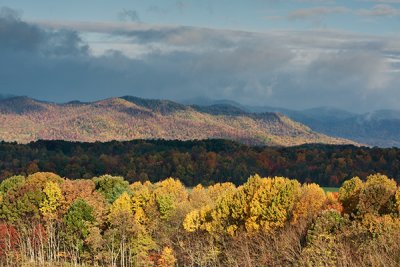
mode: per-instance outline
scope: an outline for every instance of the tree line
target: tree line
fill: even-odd
[[[191,188],[185,187],[179,180],[170,178],[154,183],[148,181],[129,183],[122,177],[107,175],[85,179],[70,180],[49,172],[40,172],[25,176],[12,176],[0,182],[0,266],[134,266],[399,266],[400,262],[400,190],[395,181],[382,174],[369,175],[363,182],[358,176],[347,180],[337,193],[326,192],[316,184],[311,183],[301,184],[296,180],[280,177],[263,178],[258,175],[251,176],[243,185],[237,186],[229,182]]]
[[[200,183],[204,185],[210,185],[221,182],[231,182],[236,185],[242,185],[249,176],[257,173],[263,176],[278,176],[293,177],[302,182],[314,182],[322,186],[338,187],[345,181],[355,176],[365,179],[369,174],[379,172],[392,177],[398,182],[400,178],[400,148],[376,148],[349,146],[317,145],[308,145],[293,147],[266,147],[248,146],[225,140],[174,141],[158,140],[135,140],[126,142],[86,143],[59,141],[40,141],[24,144],[0,142],[0,180],[13,175],[28,175],[37,172],[52,172],[71,179],[89,178],[107,173],[112,175],[125,177],[129,182],[142,181],[156,182],[170,176],[178,178],[185,186],[192,187]]]

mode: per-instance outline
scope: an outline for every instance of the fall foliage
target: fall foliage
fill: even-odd
[[[28,176],[13,176],[6,179],[0,184],[0,258],[1,266],[41,265],[60,266],[67,264],[86,266],[324,266],[398,266],[400,262],[398,243],[400,239],[400,214],[399,189],[395,181],[382,174],[369,175],[364,181],[357,177],[346,181],[337,193],[327,193],[316,184],[301,184],[297,181],[282,177],[262,177],[254,174],[242,185],[236,186],[231,183],[218,183],[208,186],[185,187],[178,179],[170,178],[154,183],[148,181],[129,184],[121,177],[105,175],[86,180],[71,180],[52,173],[35,173]]]

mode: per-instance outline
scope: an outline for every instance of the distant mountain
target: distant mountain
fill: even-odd
[[[338,109],[328,108],[317,108],[300,111],[282,112],[292,119],[308,126],[315,131],[329,135],[353,140],[357,142],[372,146],[387,147],[400,147],[400,111],[392,110],[380,110],[363,114],[357,114]]]
[[[194,98],[188,99],[181,101],[182,104],[187,105],[203,106],[222,105],[228,105],[240,108],[244,110],[246,110],[246,107],[237,102],[230,100],[222,99],[218,100],[214,100],[209,98],[203,97],[198,97]]]
[[[353,140],[360,143],[372,146],[387,147],[400,147],[400,111],[396,110],[379,110],[363,114],[352,113],[344,110],[328,107],[322,107],[298,111],[281,108],[263,107],[256,107],[246,106],[246,110],[250,112],[279,112],[298,122],[308,126],[313,130],[328,135]]]
[[[306,109],[301,111],[300,113],[304,116],[318,120],[322,121],[327,120],[342,120],[351,118],[357,115],[357,114],[336,108],[330,107],[316,107],[318,108]]]
[[[182,140],[216,138],[221,138],[234,140],[249,144],[260,144],[289,146],[308,143],[345,144],[355,143],[341,138],[334,138],[313,131],[308,127],[296,122],[281,114],[268,112],[255,114],[229,104],[219,104],[208,106],[193,106],[181,104],[167,100],[152,100],[129,96],[118,98],[113,98],[87,103],[76,101],[60,104],[40,101],[25,97],[16,97],[0,100],[0,139],[7,141],[28,142],[40,139],[57,139],[77,141],[98,141],[144,139],[178,139]]]
[[[191,107],[196,110],[200,112],[206,113],[214,115],[229,115],[233,116],[246,115],[249,113],[239,108],[238,107],[227,104],[212,104],[214,105],[206,106],[192,105]]]
[[[392,110],[387,109],[383,110],[379,110],[372,112],[364,114],[364,116],[363,116],[365,120],[400,120],[400,110]]]
[[[373,146],[386,147],[400,147],[400,119],[395,117],[396,111],[390,112],[381,112],[375,112],[358,115],[352,117],[340,119],[334,118],[328,118],[324,120],[309,118],[298,119],[298,121],[304,123],[314,130],[330,135],[350,139],[355,141]]]
[[[229,105],[233,108],[237,108],[249,113],[255,113],[272,112],[284,114],[293,120],[310,127],[314,131],[328,135],[352,140],[356,142],[372,146],[387,147],[400,147],[400,110],[379,110],[363,114],[352,113],[341,109],[330,107],[320,107],[302,110],[294,110],[276,107],[242,105],[236,102],[228,100],[193,99],[188,101],[189,103],[203,107],[211,106],[222,103]]]

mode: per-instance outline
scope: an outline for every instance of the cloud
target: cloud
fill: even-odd
[[[364,16],[385,17],[391,17],[400,16],[400,9],[392,7],[392,6],[384,4],[374,5],[371,9],[363,9],[359,10],[359,14],[363,15]]]
[[[118,13],[118,18],[122,21],[140,22],[141,21],[137,11],[136,10],[132,10],[124,9]]]
[[[61,30],[55,31],[49,30],[45,30],[39,27],[22,21],[16,12],[7,8],[0,8],[0,26],[0,46],[1,52],[6,53],[11,51],[18,52],[30,52],[48,56],[59,55],[70,55],[87,54],[88,50],[88,46],[83,43],[76,31],[68,30]]]
[[[350,11],[348,8],[340,6],[323,6],[319,7],[305,8],[295,10],[288,15],[288,18],[294,20],[320,20],[324,17],[328,15],[341,13],[345,13]]]
[[[19,18],[19,14],[13,10],[6,8],[0,8],[0,25],[3,25],[0,28],[0,48],[3,50],[21,50],[30,51],[38,49],[40,45],[43,41],[45,34],[42,30],[35,26],[22,22]]]
[[[350,109],[368,110],[381,107],[395,107],[396,100],[400,102],[400,93],[397,89],[400,52],[400,40],[393,37],[358,35],[335,31],[284,31],[258,32],[236,31],[189,27],[124,23],[82,23],[48,22],[32,23],[24,22],[15,13],[3,12],[0,18],[0,50],[0,94],[26,95],[50,101],[90,100],[123,95],[133,95],[151,98],[186,99],[200,96],[218,99],[224,98],[255,105],[272,105],[293,108],[303,108],[327,105]],[[95,55],[91,53],[101,41],[84,43],[88,32],[105,35],[107,41],[104,51]],[[112,40],[140,52],[133,56],[127,55],[126,50],[110,44]]]
[[[386,88],[389,78],[388,72],[389,66],[388,62],[377,53],[372,51],[359,51],[355,52],[346,51],[327,55],[323,55],[310,65],[308,70],[309,76],[312,80],[318,84],[325,83],[324,90],[332,89],[335,91],[341,87],[346,89],[355,88],[352,90],[381,90]]]

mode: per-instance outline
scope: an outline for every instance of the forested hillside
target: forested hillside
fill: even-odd
[[[248,176],[258,173],[263,176],[287,176],[295,178],[302,182],[315,182],[322,186],[329,186],[338,187],[346,180],[354,176],[360,176],[364,180],[369,173],[380,172],[400,181],[400,149],[394,148],[386,149],[350,146],[316,145],[306,145],[295,147],[252,147],[225,140],[181,141],[153,140],[136,140],[134,141],[120,142],[116,141],[104,143],[80,143],[61,141],[40,141],[27,144],[23,144],[0,142],[0,180],[13,175],[27,175],[39,171],[50,171],[71,179],[88,178],[105,174],[120,175],[125,177],[129,182],[149,180],[153,183],[170,176],[178,178],[187,186],[191,187],[200,184],[207,185],[219,182],[231,182],[237,185],[243,184]]]
[[[309,128],[280,114],[272,113],[253,114],[242,111],[231,112],[225,108],[210,107],[206,109],[187,106],[166,100],[150,100],[127,96],[119,98],[111,98],[95,102],[85,103],[75,101],[64,104],[51,103],[39,101],[25,97],[16,97],[4,99],[0,99],[0,140],[13,141],[24,143],[41,139],[80,141],[92,142],[97,141],[144,139],[152,139],[157,138],[186,140],[216,138],[235,140],[245,144],[260,145],[275,145],[290,146],[308,143],[348,144],[355,142],[339,138],[334,138],[314,132]]]
[[[184,266],[394,266],[400,266],[400,218],[400,191],[395,181],[381,174],[369,175],[364,183],[357,176],[345,182],[338,193],[326,193],[316,184],[301,184],[297,181],[281,177],[263,178],[257,175],[251,177],[241,186],[237,187],[231,183],[220,183],[206,187],[199,185],[189,190],[178,180],[171,178],[155,183],[137,182],[130,184],[121,177],[106,175],[85,180],[69,180],[52,173],[35,173],[28,176],[12,176],[0,183],[0,266],[157,266],[161,267]]]

